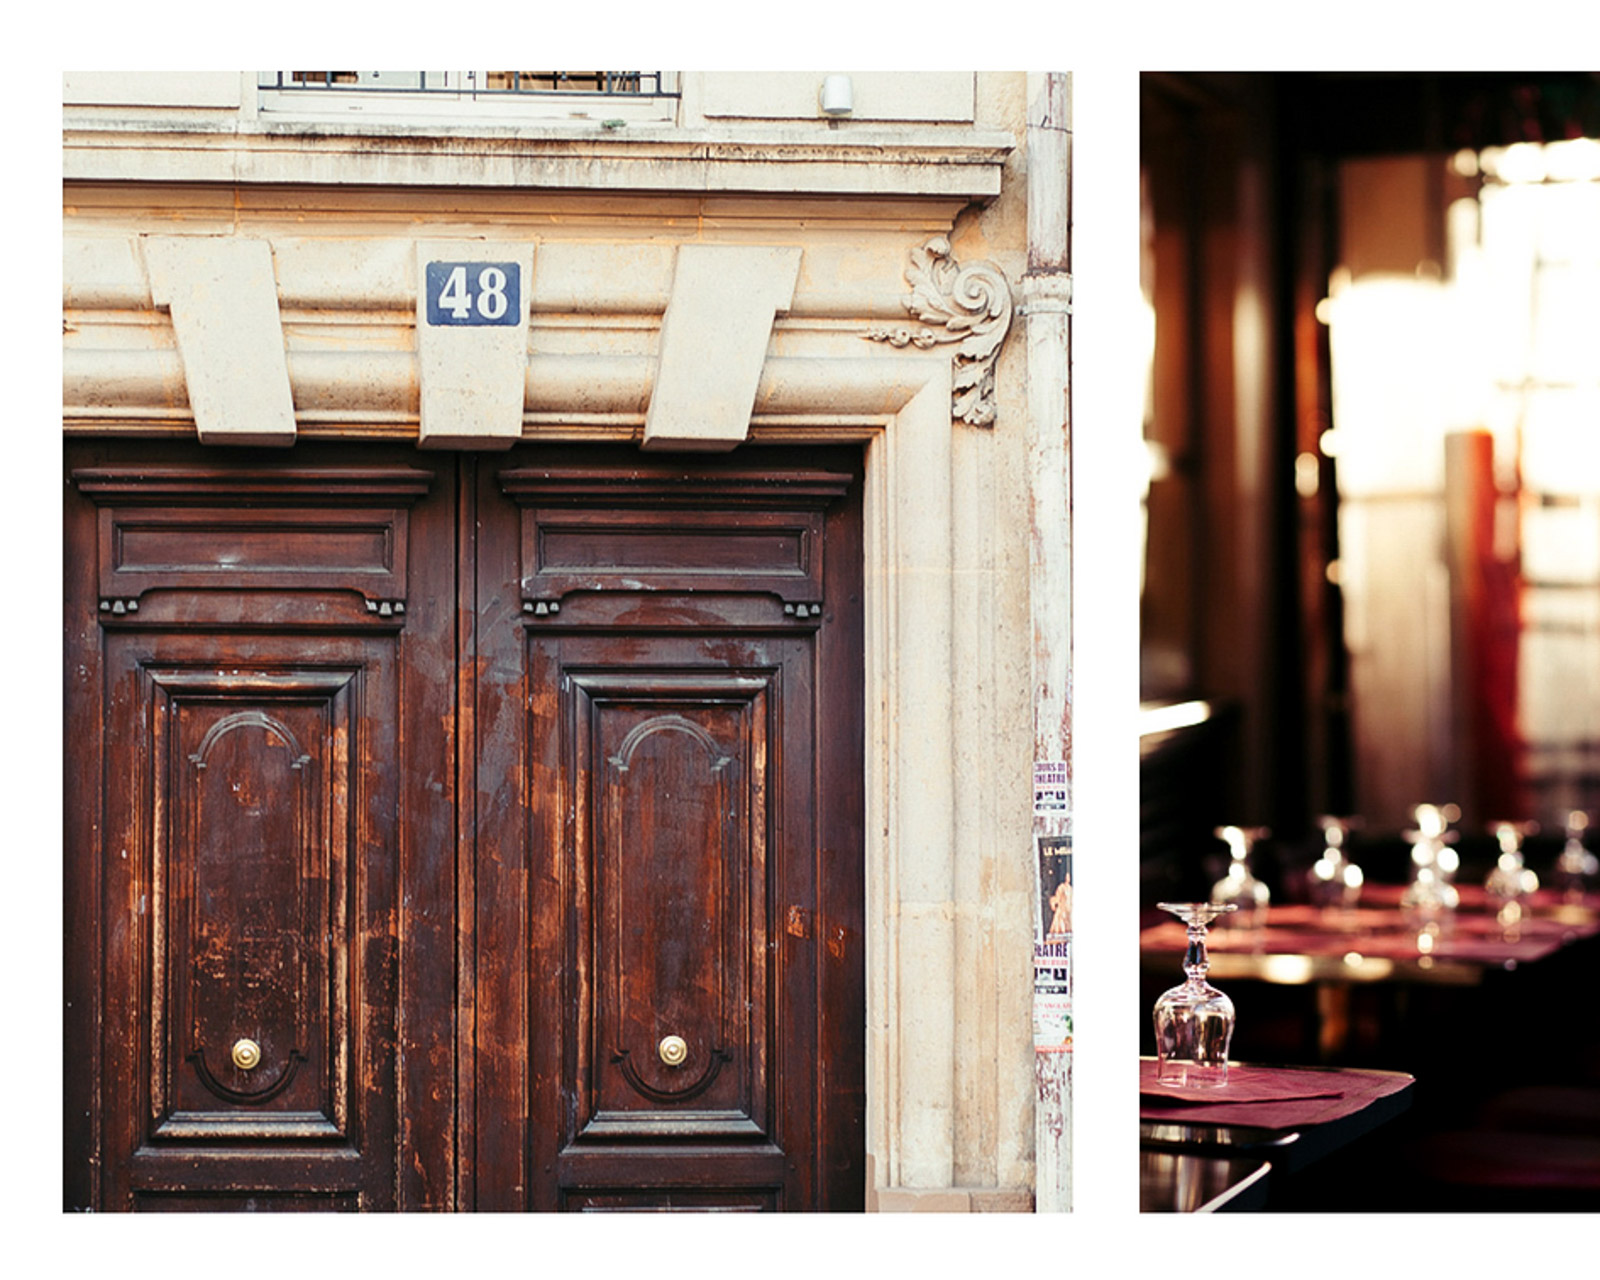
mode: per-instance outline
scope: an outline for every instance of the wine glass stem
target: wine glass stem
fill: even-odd
[[[1207,931],[1205,925],[1191,923],[1188,927],[1188,943],[1184,963],[1184,971],[1189,978],[1195,980],[1203,980],[1209,968],[1209,960],[1206,947]]]

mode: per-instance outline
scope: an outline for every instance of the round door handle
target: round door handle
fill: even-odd
[[[669,1035],[661,1040],[658,1046],[658,1054],[663,1063],[670,1067],[680,1067],[688,1058],[688,1046],[682,1037],[675,1035]]]
[[[242,1070],[249,1071],[258,1065],[261,1060],[261,1048],[253,1039],[241,1038],[232,1045],[231,1056],[234,1065]]]

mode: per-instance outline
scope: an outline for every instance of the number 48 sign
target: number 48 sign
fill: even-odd
[[[425,274],[426,300],[426,320],[429,325],[475,325],[514,326],[520,322],[520,271],[517,263],[461,262],[427,262]]]

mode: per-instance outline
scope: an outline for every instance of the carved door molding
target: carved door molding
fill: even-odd
[[[642,462],[635,451],[521,448],[482,458],[331,446],[218,454],[175,444],[70,445],[67,538],[66,1203],[99,1209],[860,1209],[864,1183],[864,1029],[860,460],[853,452],[745,450],[734,461]]]

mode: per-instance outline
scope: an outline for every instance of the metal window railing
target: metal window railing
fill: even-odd
[[[450,94],[470,98],[497,98],[584,94],[646,98],[677,98],[680,94],[664,72],[656,71],[282,71],[261,73],[258,80],[260,88],[344,93],[359,92]]]

